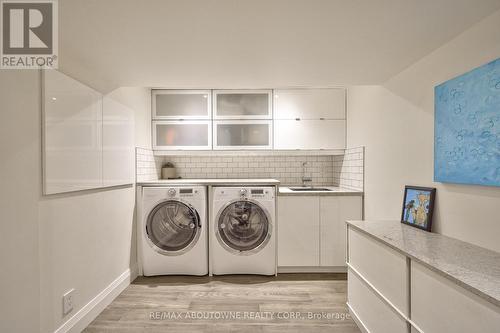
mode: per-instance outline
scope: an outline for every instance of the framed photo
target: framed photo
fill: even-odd
[[[403,223],[421,229],[431,232],[433,214],[436,189],[432,188],[413,186],[405,186],[403,205],[401,221]]]

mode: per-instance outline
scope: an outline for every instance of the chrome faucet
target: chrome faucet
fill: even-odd
[[[306,182],[312,182],[312,177],[306,177],[306,170],[307,162],[303,162],[302,165],[302,186],[305,187],[306,187]]]

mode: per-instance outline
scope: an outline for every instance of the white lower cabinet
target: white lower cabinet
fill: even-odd
[[[361,323],[368,332],[373,333],[405,333],[409,331],[405,319],[398,315],[396,311],[388,305],[370,288],[366,284],[358,275],[349,270],[348,273],[348,293],[349,297],[348,304],[351,310]]]
[[[407,316],[409,312],[408,305],[408,291],[407,267],[406,256],[388,247],[359,231],[350,229],[348,234],[349,242],[349,263],[364,279],[368,281],[394,305],[399,310]]]
[[[437,272],[413,258],[408,253],[398,251],[384,242],[391,237],[398,238],[395,232],[387,232],[387,237],[377,229],[376,236],[368,234],[368,226],[364,231],[348,226],[348,304],[352,316],[363,331],[374,333],[380,332],[387,333],[437,333],[450,332],[457,333],[480,332],[499,332],[500,324],[500,308],[466,289],[461,285]],[[442,266],[446,259],[433,259]],[[408,243],[416,242],[416,236],[407,239]],[[426,234],[422,234],[418,240],[422,242]],[[449,250],[443,244],[443,251]],[[435,234],[428,235],[436,238]],[[465,272],[466,268],[459,267]]]
[[[361,219],[362,211],[362,196],[279,196],[278,201],[278,266],[283,267],[345,267],[346,232],[345,219]]]
[[[418,263],[413,262],[411,266],[411,305],[412,319],[415,323],[423,332],[428,333],[455,332],[453,333],[484,332],[500,332],[500,309],[487,302],[469,291],[453,283],[447,279]]]
[[[346,220],[358,220],[362,219],[362,196],[320,196],[320,203],[320,266],[345,266],[346,258]]]
[[[319,249],[318,245],[319,229],[319,198],[312,196],[280,196],[278,200],[278,266],[319,266]]]

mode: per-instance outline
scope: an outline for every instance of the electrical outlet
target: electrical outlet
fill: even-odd
[[[73,310],[73,306],[74,296],[75,289],[71,289],[63,295],[62,302],[63,300],[63,316],[67,315],[69,313]]]

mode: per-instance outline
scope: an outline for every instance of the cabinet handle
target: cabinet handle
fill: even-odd
[[[322,118],[318,118],[321,120],[325,120],[325,118],[321,117]]]
[[[302,119],[298,118],[295,118],[296,121],[300,121]]]

